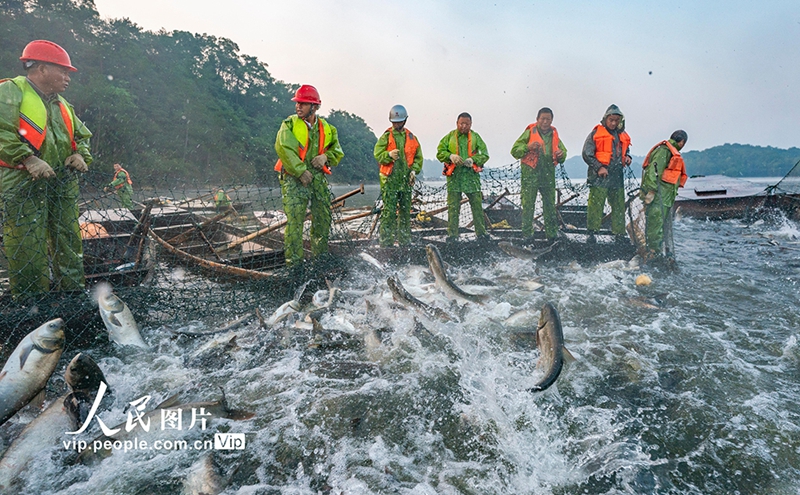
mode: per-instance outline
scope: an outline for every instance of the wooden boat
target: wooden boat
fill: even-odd
[[[682,216],[706,219],[719,219],[742,218],[764,207],[767,195],[765,186],[741,179],[729,177],[722,175],[710,175],[693,177],[688,179],[684,187],[679,190],[676,200],[676,213]]]
[[[150,230],[150,236],[169,256],[191,267],[197,268],[206,274],[225,279],[265,280],[273,276],[276,270],[286,265],[281,230],[286,224],[285,215],[282,220],[274,221],[263,227],[263,215],[239,225],[225,220],[234,213],[232,208],[213,216],[201,215],[196,212],[187,217],[180,217],[175,213],[176,218],[180,218],[183,222],[178,221],[157,223]],[[334,209],[347,198],[356,194],[364,194],[363,183],[359,188],[333,200]]]

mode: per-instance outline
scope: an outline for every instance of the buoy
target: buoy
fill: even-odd
[[[646,286],[651,284],[652,280],[648,275],[644,274],[639,274],[636,278],[635,282],[637,286],[642,286],[642,285]]]

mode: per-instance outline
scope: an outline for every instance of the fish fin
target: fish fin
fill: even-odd
[[[7,371],[4,370],[4,372],[3,370],[1,374],[0,372],[0,380],[1,382],[3,378],[7,375]]]
[[[45,389],[43,388],[37,395],[33,397],[29,403],[30,406],[42,410],[44,405],[45,399]]]
[[[20,359],[20,369],[22,369],[27,359],[34,347],[32,344],[24,346],[21,350]]]
[[[306,288],[310,282],[312,280],[308,280],[296,290],[293,300],[299,302]]]
[[[312,317],[311,321],[313,326],[312,333],[316,334],[320,334],[324,332],[324,330],[320,322]]]
[[[108,317],[109,321],[113,326],[120,327],[122,326],[122,324],[119,320],[114,313],[110,313]]]
[[[260,308],[255,308],[255,313],[259,321],[260,328],[265,329],[267,326],[266,321],[264,317],[261,312]]]
[[[576,357],[564,346],[562,346],[564,361],[567,363],[571,363],[577,361]]]
[[[160,409],[164,409],[168,408],[173,407],[179,403],[179,399],[180,393],[172,395],[157,405],[154,410]]]

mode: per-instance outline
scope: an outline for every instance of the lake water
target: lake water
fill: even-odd
[[[798,307],[800,227],[782,217],[749,225],[736,221],[711,222],[682,218],[674,227],[680,273],[647,271],[654,283],[638,288],[633,281],[641,272],[623,262],[585,267],[568,261],[537,264],[494,254],[471,266],[452,266],[453,278],[482,277],[498,282],[496,287],[469,286],[464,289],[489,295],[489,303],[455,306],[427,282],[422,260],[381,273],[355,257],[341,287],[349,290],[320,321],[327,331],[314,341],[310,330],[278,325],[262,330],[255,320],[230,334],[179,339],[165,327],[148,326],[141,333],[153,347],[148,353],[104,346],[86,351],[98,361],[114,391],[113,404],[99,415],[110,426],[126,421],[125,404],[151,394],[150,406],[177,392],[196,399],[218,399],[222,388],[231,406],[256,413],[250,421],[217,420],[205,434],[195,430],[187,439],[207,438],[220,431],[245,434],[246,446],[241,450],[216,450],[213,455],[230,494],[396,493],[401,494],[800,494],[800,311]],[[200,454],[197,450],[117,452],[97,466],[72,465],[64,447],[48,437],[33,464],[22,475],[19,493],[111,494],[180,493],[181,484]],[[529,338],[543,302],[552,302],[560,313],[567,348],[577,357],[549,390],[534,394],[526,392],[543,375]],[[385,280],[393,272],[416,297],[459,316],[460,323],[432,321],[392,303]],[[2,427],[6,444],[33,415],[27,412]],[[193,358],[193,354],[215,339],[223,348],[235,333],[237,346]],[[502,321],[521,310],[530,311],[521,328],[510,328]],[[268,316],[282,302],[265,299],[261,309]],[[545,286],[532,291],[531,279]]]

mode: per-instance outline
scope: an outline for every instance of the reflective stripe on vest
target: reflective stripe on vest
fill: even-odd
[[[595,144],[595,156],[598,161],[604,165],[609,165],[613,154],[613,147],[614,137],[601,123],[594,127],[595,133],[593,137]],[[618,134],[621,149],[620,157],[625,157],[628,149],[631,143],[630,136],[624,131]]]
[[[125,169],[121,168],[120,169],[115,175],[115,180],[120,171],[125,173],[127,183],[132,186],[132,181],[130,177],[130,175]],[[118,184],[115,188],[115,189],[119,189],[125,186],[124,182],[123,184]]]
[[[448,148],[451,154],[459,154],[458,139],[459,134],[458,130],[451,131]],[[476,153],[473,147],[472,133],[471,130],[468,134],[467,153],[469,159]],[[447,161],[444,165],[443,175],[447,176],[451,176],[455,169],[456,165]],[[480,173],[483,169],[475,164],[473,163],[472,168],[476,173]]]
[[[2,79],[0,83],[11,81],[23,92],[19,110],[20,117],[18,131],[21,140],[31,146],[34,151],[34,155],[38,156],[46,137],[48,116],[46,107],[40,96],[27,80],[25,76],[19,76],[12,79]],[[74,115],[63,99],[58,95],[58,103],[61,115],[70,139],[72,151],[77,151],[77,146],[74,140]],[[25,169],[24,165],[20,164],[15,167],[0,160],[0,166],[18,169]]]
[[[296,116],[292,116],[292,131],[299,144],[298,151],[298,155],[301,161],[305,160],[310,142],[309,128],[304,120]],[[317,117],[318,126],[319,144],[318,155],[324,154],[332,142],[332,131],[330,125],[321,118]],[[280,158],[274,167],[274,171],[281,172],[283,168]],[[330,169],[327,165],[321,170],[326,174],[332,174]]]
[[[415,136],[407,129],[403,129],[405,136],[404,153],[408,167],[408,168],[412,168],[415,156],[419,147],[419,143]],[[397,144],[393,134],[393,128],[389,128],[386,132],[388,132],[388,137],[387,152],[397,149]],[[380,164],[380,175],[388,176],[393,172],[394,160],[386,164]]]
[[[537,123],[532,123],[527,128],[530,133],[528,144],[529,147],[533,142],[537,142],[540,144],[542,152],[544,152],[544,142],[537,128]],[[528,151],[522,158],[521,162],[535,169],[538,163],[539,156],[539,152]],[[553,133],[552,144],[553,165],[556,166],[558,162],[556,155],[556,150],[558,149],[560,141],[559,138],[558,133],[555,127],[551,127]]]
[[[679,187],[683,187],[688,179],[685,168],[685,163],[680,153],[670,142],[665,140],[655,145],[648,153],[643,164],[643,169],[647,167],[650,163],[650,159],[653,152],[662,145],[666,145],[672,155],[666,167],[662,173],[661,180],[667,183],[674,185],[679,183]]]

